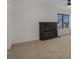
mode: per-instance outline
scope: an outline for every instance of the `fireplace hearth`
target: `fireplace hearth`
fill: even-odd
[[[39,24],[39,28],[40,32],[39,30],[40,35],[39,33],[40,37],[40,40],[46,40],[57,37],[58,36],[57,33],[57,23],[55,22],[40,22]]]

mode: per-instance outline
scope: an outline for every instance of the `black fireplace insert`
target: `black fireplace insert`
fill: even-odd
[[[55,22],[40,22],[39,25],[39,30],[40,40],[45,40],[57,37],[58,36],[57,33],[57,23]]]

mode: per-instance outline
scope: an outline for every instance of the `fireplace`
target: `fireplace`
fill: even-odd
[[[45,40],[57,37],[58,36],[57,33],[57,23],[55,22],[40,22],[39,25],[39,34],[40,32],[39,36],[40,34],[40,40]]]

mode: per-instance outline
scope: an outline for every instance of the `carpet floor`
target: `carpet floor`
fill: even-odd
[[[69,35],[65,35],[67,36],[64,36],[57,38],[52,39],[43,41],[38,40],[27,42],[16,44],[12,47],[12,50],[11,48],[8,52],[7,50],[8,54],[7,55],[8,59],[71,59],[71,36]]]

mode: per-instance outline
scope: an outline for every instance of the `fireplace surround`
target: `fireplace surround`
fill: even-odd
[[[58,36],[57,33],[57,23],[55,22],[40,22],[39,25],[39,30],[40,40],[46,40],[57,37]]]

